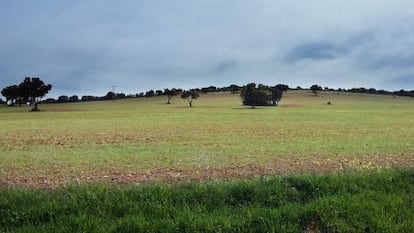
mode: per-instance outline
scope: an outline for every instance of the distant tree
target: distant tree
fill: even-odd
[[[11,86],[9,86],[5,88],[1,91],[1,93],[6,99],[6,104],[13,106],[16,100],[20,101],[19,102],[19,104],[21,104],[22,92],[19,86],[15,85]]]
[[[34,105],[33,109],[30,111],[39,111],[38,104],[42,97],[43,97],[51,90],[52,86],[53,85],[47,84],[46,84],[38,77],[26,77],[23,82],[19,84],[19,88],[21,89],[23,99],[30,101],[30,103]]]
[[[368,91],[368,93],[372,94],[376,94],[377,92],[378,91],[374,88],[369,88]]]
[[[58,97],[58,102],[60,103],[64,103],[69,101],[69,97],[65,95],[62,95]]]
[[[244,105],[248,105],[252,107],[253,108],[255,108],[255,106],[268,106],[272,105],[276,106],[279,101],[281,100],[283,93],[283,91],[279,89],[275,88],[267,88],[269,87],[262,85],[258,85],[257,88],[255,83],[250,83],[243,87],[243,88],[240,94],[240,96]]]
[[[200,89],[201,93],[205,94],[211,92],[215,92],[217,91],[217,87],[213,86],[208,86],[210,87],[204,87]]]
[[[202,94],[207,94],[209,92],[209,88],[207,87],[202,87],[204,88],[200,88],[202,89],[200,90]]]
[[[256,83],[250,83],[243,87],[243,88],[240,94],[240,96],[244,105],[250,105],[253,109],[258,103],[258,99],[257,101],[258,96],[256,92]]]
[[[277,105],[279,103],[283,96],[283,90],[281,90],[277,88],[273,89],[272,90],[272,96],[271,100],[273,105]]]
[[[198,98],[199,97],[199,93],[193,90],[189,90],[191,91],[184,91],[181,96],[182,97],[180,98],[187,99],[188,103],[189,103],[189,107],[193,107],[192,104],[192,102],[193,100]]]
[[[318,92],[322,90],[322,87],[316,84],[315,84],[311,86],[310,89],[315,95],[316,97],[318,93]]]
[[[289,86],[285,84],[278,84],[273,88],[283,91],[285,91],[289,90]]]
[[[49,98],[41,102],[44,103],[57,103],[59,102],[55,99],[53,98]]]
[[[112,100],[116,99],[116,94],[114,92],[110,91],[103,97],[101,97],[105,100]]]
[[[69,102],[78,102],[79,101],[79,97],[76,95],[72,95],[74,96],[69,97]]]
[[[163,91],[161,90],[156,90],[156,92],[155,92],[157,96],[159,96],[163,95]]]
[[[170,89],[165,89],[164,91],[164,95],[168,96],[167,97],[167,103],[165,104],[169,104],[171,103],[171,99],[178,94],[176,89],[172,88],[174,89],[168,90]]]
[[[234,94],[240,91],[241,87],[237,86],[239,85],[231,84],[229,87],[230,90],[232,94]]]
[[[151,97],[155,96],[155,91],[154,90],[150,90],[145,93],[145,97]]]
[[[119,99],[123,99],[127,98],[127,95],[124,93],[116,93],[116,98]]]

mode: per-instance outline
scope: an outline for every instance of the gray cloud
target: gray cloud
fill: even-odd
[[[408,0],[344,1],[320,0],[308,2],[258,0],[243,0],[235,2],[229,0],[193,1],[179,0],[171,2],[149,1],[134,1],[78,0],[49,2],[45,0],[33,1],[16,0],[0,2],[0,85],[5,86],[20,82],[26,75],[37,76],[54,85],[51,95],[70,94],[91,94],[104,95],[114,84],[120,92],[135,93],[153,88],[179,87],[184,88],[209,85],[243,84],[252,81],[270,84],[283,82],[293,86],[299,85],[306,86],[315,83],[337,87],[370,86],[378,88],[389,88],[389,81],[414,74],[412,49],[414,44],[414,3]],[[401,79],[392,88],[414,89],[411,79]]]
[[[289,62],[296,62],[309,59],[312,60],[327,60],[334,59],[346,53],[346,49],[334,45],[330,43],[324,42],[320,42],[308,43],[298,45],[294,48],[287,54],[286,59]]]

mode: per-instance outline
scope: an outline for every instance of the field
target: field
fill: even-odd
[[[41,112],[29,112],[29,107],[0,107],[0,232],[410,232],[414,227],[414,99],[390,96],[326,93],[316,96],[304,91],[288,91],[278,107],[258,107],[254,109],[242,106],[238,95],[226,93],[212,93],[202,96],[193,103],[195,107],[189,108],[184,100],[176,98],[167,106],[165,97],[144,98],[97,102],[40,105]]]
[[[2,124],[0,135],[0,187],[58,187],[66,184],[95,182],[104,183],[130,184],[195,180],[222,180],[279,174],[322,173],[351,171],[374,168],[412,167],[414,163],[414,100],[410,98],[374,95],[324,93],[317,97],[309,93],[290,91],[285,94],[279,107],[260,107],[253,109],[242,106],[238,94],[216,93],[207,94],[194,101],[194,108],[188,108],[186,101],[175,97],[170,105],[165,104],[166,97],[143,98],[111,101],[40,105],[42,112],[30,113],[28,107],[0,107],[0,120]]]

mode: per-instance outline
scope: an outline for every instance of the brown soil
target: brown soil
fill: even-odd
[[[115,168],[111,171],[86,172],[70,173],[63,171],[56,170],[51,174],[41,174],[42,172],[32,171],[28,168],[28,172],[17,174],[14,172],[4,172],[0,178],[0,188],[13,187],[42,188],[54,188],[64,186],[68,184],[91,183],[101,183],[123,185],[134,185],[156,183],[176,183],[188,181],[207,181],[252,178],[276,175],[297,174],[327,173],[340,172],[348,172],[371,169],[394,168],[402,167],[407,168],[414,168],[414,153],[403,153],[405,154],[390,155],[386,156],[380,155],[360,156],[356,157],[346,156],[341,156],[335,157],[329,156],[290,158],[278,158],[266,165],[251,164],[242,166],[233,165],[228,167],[196,167],[187,169],[171,168],[159,168],[151,170],[139,170],[135,171],[119,168]]]
[[[279,105],[279,107],[286,108],[292,108],[299,107],[299,105],[295,104],[283,104]]]

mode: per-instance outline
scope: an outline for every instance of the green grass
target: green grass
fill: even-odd
[[[0,107],[0,120],[2,127],[0,133],[0,173],[3,178],[3,183],[9,183],[14,180],[28,178],[35,180],[45,177],[61,183],[65,180],[83,179],[88,176],[101,176],[119,172],[123,174],[164,168],[173,169],[208,169],[212,168],[225,169],[231,167],[262,166],[283,161],[302,159],[309,161],[330,159],[337,160],[346,159],[351,167],[360,162],[363,157],[367,167],[377,167],[376,161],[367,161],[366,157],[380,161],[384,157],[383,165],[392,167],[395,160],[398,166],[411,166],[414,155],[414,99],[388,96],[326,93],[317,98],[306,92],[286,92],[280,107],[265,107],[253,109],[242,107],[238,95],[216,93],[205,95],[194,101],[194,108],[188,108],[185,100],[174,98],[171,105],[165,105],[166,97],[144,98],[113,101],[41,105],[42,112],[28,112],[29,107],[15,108]],[[399,161],[394,158],[385,159],[389,155],[397,156],[404,155],[406,161]],[[326,105],[329,99],[333,104]]]
[[[414,172],[410,170],[383,170],[378,172],[364,172],[347,174],[287,176],[245,181],[194,183],[175,185],[130,186],[124,187],[100,185],[72,186],[49,191],[17,189],[8,189],[0,190],[0,232],[305,232],[411,232],[414,227]]]

